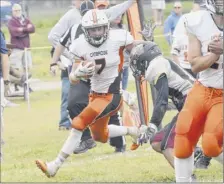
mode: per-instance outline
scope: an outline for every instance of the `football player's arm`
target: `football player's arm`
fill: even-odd
[[[154,86],[157,90],[157,96],[153,111],[152,116],[150,122],[158,127],[161,123],[164,116],[166,112],[168,101],[169,89],[168,85],[168,81],[167,77],[165,73],[162,73],[154,83]]]
[[[207,55],[203,56],[202,57],[201,48],[202,46],[200,42],[196,37],[195,35],[189,33],[188,36],[189,41],[188,52],[188,59],[191,65],[192,69],[193,72],[196,73],[200,72],[208,68],[219,59],[219,55],[213,54],[215,53],[209,52]]]
[[[75,73],[78,67],[81,62],[79,59],[78,62],[77,60],[74,64],[73,62],[72,69],[72,70],[69,75],[69,79],[72,85],[73,84],[77,84],[80,80],[80,78],[76,77],[76,73]]]
[[[126,1],[117,5],[114,6],[108,9],[104,10],[101,11],[104,11],[110,21],[114,20],[121,15],[127,11],[134,2],[136,0],[129,0],[127,1]]]

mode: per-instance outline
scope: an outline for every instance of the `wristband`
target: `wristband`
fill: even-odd
[[[50,66],[50,68],[58,64],[56,63],[51,63]]]

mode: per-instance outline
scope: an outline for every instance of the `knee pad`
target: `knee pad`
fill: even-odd
[[[191,156],[193,152],[193,147],[191,143],[186,135],[177,135],[175,136],[174,145],[174,155],[178,158],[187,158]]]
[[[84,122],[84,119],[78,116],[79,117],[77,117],[72,120],[71,127],[75,129],[80,131],[84,131],[87,127]]]
[[[188,110],[182,110],[179,114],[178,116],[175,130],[176,134],[181,135],[188,134],[193,121],[193,117],[190,111]]]
[[[212,133],[206,133],[206,131],[203,135],[202,140],[202,147],[204,154],[208,157],[217,157],[222,151],[222,145],[220,145],[216,135]]]
[[[107,143],[109,137],[107,133],[107,135],[102,135],[98,134],[96,135],[92,135],[93,139],[98,142],[105,143]]]
[[[96,112],[90,105],[89,107],[87,106],[88,107],[84,109],[77,117],[72,120],[72,127],[77,129],[81,131],[82,131],[88,127],[94,120],[95,122],[96,117],[98,116],[98,112]]]

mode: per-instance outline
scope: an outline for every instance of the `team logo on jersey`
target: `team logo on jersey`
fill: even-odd
[[[99,51],[90,53],[90,57],[101,56],[109,54],[108,53],[108,51],[106,50],[104,51]]]

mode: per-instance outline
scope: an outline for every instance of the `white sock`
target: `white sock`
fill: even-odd
[[[62,148],[55,161],[56,164],[61,165],[69,155],[71,155],[76,147],[79,145],[81,139],[82,133],[82,132],[73,128],[72,128],[69,136],[65,142]]]
[[[175,172],[176,182],[191,182],[191,175],[193,174],[194,160],[194,155],[193,153],[190,157],[183,159],[181,159],[174,157],[174,162]]]
[[[215,160],[222,164],[223,164],[223,151],[219,156],[215,157],[213,157]]]
[[[117,137],[127,135],[127,127],[123,126],[112,125],[108,125],[109,133],[109,138]]]

